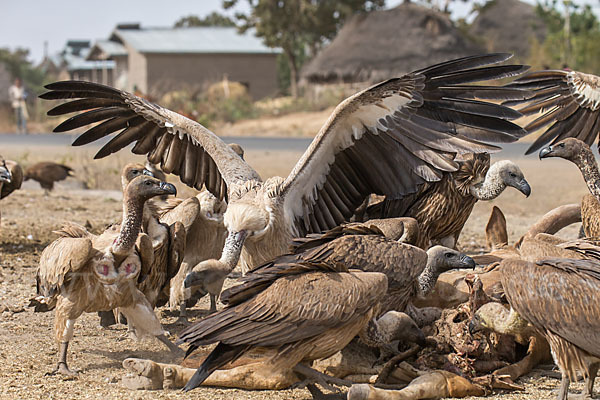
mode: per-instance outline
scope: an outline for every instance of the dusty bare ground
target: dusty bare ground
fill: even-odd
[[[0,311],[0,341],[0,399],[71,399],[75,398],[132,399],[281,399],[310,399],[310,394],[306,390],[266,391],[249,391],[203,388],[184,394],[179,391],[133,392],[120,387],[120,379],[124,373],[120,363],[127,357],[149,358],[163,362],[174,362],[159,343],[152,338],[136,342],[126,337],[126,329],[121,326],[105,330],[99,327],[96,314],[85,314],[77,322],[69,354],[70,366],[83,370],[76,380],[43,375],[53,369],[56,361],[56,345],[53,338],[53,313],[34,314],[26,305],[35,292],[35,271],[41,251],[55,236],[51,231],[59,227],[64,220],[90,225],[93,231],[102,230],[106,225],[119,219],[121,210],[118,191],[73,189],[80,185],[72,177],[66,183],[59,185],[51,196],[45,197],[37,184],[28,182],[24,189],[1,201],[2,223],[0,234]],[[478,203],[461,238],[461,245],[472,253],[485,247],[483,230],[492,205],[497,205],[506,213],[511,243],[517,240],[536,219],[555,206],[579,201],[586,189],[575,167],[561,160],[540,161],[530,158],[519,162],[533,189],[532,195],[527,199],[513,189],[508,189],[496,202]],[[23,150],[16,148],[2,148],[2,154],[8,158],[24,158],[28,161],[36,161],[42,158],[73,163],[77,174],[85,176],[85,169],[94,170],[105,189],[118,189],[118,171],[123,163],[133,158],[124,152],[99,162],[88,161],[92,152],[85,149],[50,149],[45,147],[41,154],[38,149]],[[246,158],[265,177],[275,174],[286,175],[298,158],[298,153],[275,153],[267,151],[249,151]],[[518,382],[526,386],[525,392],[496,394],[493,398],[514,399],[554,398],[559,380],[541,376],[539,370]],[[163,308],[157,312],[174,339],[183,326],[173,324],[176,318]],[[194,309],[195,317],[201,316],[208,307],[206,299]],[[571,227],[563,235],[574,237],[579,227]]]

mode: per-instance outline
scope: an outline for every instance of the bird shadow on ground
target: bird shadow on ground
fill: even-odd
[[[86,353],[98,355],[114,361],[108,361],[89,364],[85,369],[86,371],[95,370],[100,370],[110,368],[121,368],[123,361],[128,358],[150,359],[156,362],[167,363],[173,363],[178,364],[182,361],[181,357],[174,356],[166,349],[163,351],[135,350],[117,351],[113,351],[98,349],[91,349],[84,351]]]
[[[38,253],[42,251],[46,247],[47,243],[29,242],[0,242],[0,254],[8,255],[23,254],[24,252],[31,253]]]

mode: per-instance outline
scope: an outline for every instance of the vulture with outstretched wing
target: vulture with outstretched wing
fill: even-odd
[[[534,132],[548,127],[528,149],[526,154],[530,154],[547,144],[555,144],[566,138],[576,138],[591,146],[598,135],[600,128],[600,78],[594,75],[576,71],[556,70],[544,70],[530,73],[518,79],[505,87],[518,88],[533,91],[533,96],[527,99],[508,101],[503,104],[510,106],[522,105],[518,110],[524,115],[532,115],[542,112],[540,116],[524,127],[529,132]]]
[[[46,86],[50,91],[41,95],[44,100],[77,99],[59,105],[48,112],[50,116],[79,112],[56,127],[55,132],[64,132],[90,124],[95,124],[75,140],[74,145],[83,145],[118,132],[97,154],[96,158],[104,157],[133,143],[133,153],[147,154],[149,162],[160,163],[162,171],[178,175],[184,183],[199,189],[204,186],[217,197],[227,199],[229,205],[223,219],[228,232],[223,257],[241,252],[243,265],[254,267],[285,252],[291,239],[308,233],[326,230],[350,219],[357,207],[372,193],[398,198],[417,192],[423,183],[441,180],[445,172],[458,170],[455,156],[499,150],[491,142],[514,142],[527,132],[510,121],[520,114],[504,106],[481,100],[509,100],[528,96],[522,90],[495,86],[481,86],[470,84],[518,75],[527,68],[521,65],[496,65],[511,57],[506,54],[490,54],[467,57],[438,64],[374,85],[351,96],[338,105],[287,178],[271,178],[265,181],[240,157],[216,135],[195,121],[126,92],[94,83],[74,81],[58,82]]]

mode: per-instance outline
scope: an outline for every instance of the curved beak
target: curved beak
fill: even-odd
[[[544,158],[551,157],[552,152],[553,152],[552,146],[549,146],[542,148],[539,153],[539,158],[540,160]]]
[[[165,182],[161,182],[159,186],[165,193],[166,194],[170,194],[175,195],[177,194],[177,190],[175,186],[172,184]]]
[[[196,273],[192,271],[186,275],[184,282],[184,288],[189,288],[195,286],[196,286],[196,284],[199,280]]]
[[[472,335],[477,332],[481,330],[480,326],[472,319],[469,323],[468,328],[470,334]]]
[[[10,173],[7,169],[1,168],[0,169],[0,182],[3,182],[10,183],[12,178]]]
[[[144,168],[142,172],[144,176],[145,175],[150,176],[152,177],[155,177],[153,173],[149,170]]]
[[[529,197],[531,193],[531,188],[527,181],[524,179],[520,182],[519,183],[517,189],[527,197]]]
[[[466,255],[463,255],[461,258],[461,264],[464,265],[460,268],[466,268],[475,269],[476,265],[477,265],[475,261],[470,257]]]

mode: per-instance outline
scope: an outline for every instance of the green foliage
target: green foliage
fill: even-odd
[[[570,22],[569,20],[570,29],[566,30],[565,12],[558,9],[556,0],[546,0],[543,4],[538,3],[536,11],[544,20],[548,29],[548,34],[544,42],[539,45],[538,51],[532,53],[536,56],[535,62],[541,64],[534,67],[555,68],[561,68],[568,67],[572,69],[598,74],[600,70],[600,24],[591,7],[587,5],[580,7],[571,3],[569,10]]]
[[[280,47],[286,57],[289,68],[289,78],[291,93],[294,97],[298,94],[296,84],[299,70],[307,55],[314,55],[327,40],[331,40],[345,21],[355,13],[369,11],[383,7],[386,0],[348,0],[344,1],[326,0],[247,0],[251,10],[249,14],[236,13],[236,18],[242,31],[252,28],[256,30],[256,35],[262,38],[265,44],[270,47]],[[223,6],[227,9],[235,6],[239,0],[223,0]]]
[[[174,25],[175,28],[182,27],[207,27],[211,26],[226,27],[231,27],[235,26],[235,22],[229,17],[213,11],[213,12],[202,18],[194,15],[190,15],[186,17],[183,17],[177,21]]]
[[[4,48],[0,48],[0,63],[4,63],[7,69],[14,78],[19,77],[23,81],[24,85],[27,89],[35,94],[41,93],[43,91],[43,87],[45,76],[44,72],[39,69],[32,66],[32,65],[27,59],[29,55],[29,50],[18,48],[13,51]]]

